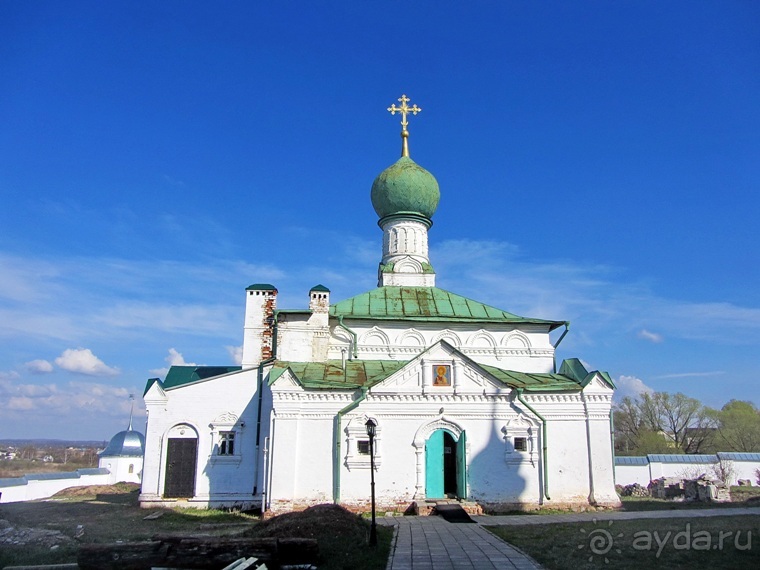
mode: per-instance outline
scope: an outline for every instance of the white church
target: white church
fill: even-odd
[[[368,508],[370,498],[370,448],[365,423],[375,422],[374,456],[377,503],[379,509],[403,511],[443,499],[476,503],[489,512],[541,506],[619,506],[614,486],[611,403],[614,386],[607,372],[587,371],[578,358],[556,363],[555,352],[568,327],[568,322],[522,317],[439,288],[428,252],[428,234],[440,195],[436,178],[409,158],[407,116],[421,111],[404,96],[387,110],[401,115],[402,157],[376,177],[370,194],[383,236],[377,288],[335,303],[328,288],[318,284],[308,292],[308,308],[283,310],[277,305],[278,291],[274,285],[257,283],[246,288],[242,366],[172,366],[164,381],[149,379],[144,396],[148,417],[140,502],[146,509],[161,505],[256,508],[277,513],[331,501],[354,509]]]

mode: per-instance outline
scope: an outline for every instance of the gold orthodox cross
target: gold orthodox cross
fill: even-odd
[[[401,103],[401,106],[396,106],[394,102],[387,110],[393,115],[400,113],[402,117],[401,123],[402,129],[401,133],[402,141],[402,157],[409,157],[408,142],[409,133],[407,129],[408,123],[407,117],[409,113],[415,115],[423,110],[415,104],[410,107],[407,103],[411,100],[404,94],[397,100]]]

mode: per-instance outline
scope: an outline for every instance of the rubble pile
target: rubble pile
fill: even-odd
[[[731,502],[730,492],[724,483],[717,479],[711,479],[704,474],[696,479],[684,481],[685,498],[689,501],[714,502]]]
[[[653,480],[648,484],[648,489],[652,497],[659,499],[683,500],[684,494],[684,484],[682,479],[673,477],[661,477],[661,478]]]
[[[627,485],[622,488],[621,494],[622,496],[639,497],[649,497],[650,493],[648,489],[638,483],[632,483],[634,484]]]
[[[694,479],[684,479],[669,477],[663,477],[650,482],[648,489],[652,497],[660,499],[667,499],[676,501],[731,502],[730,492],[727,486],[720,480],[709,478],[705,473]]]
[[[73,542],[71,538],[56,530],[21,527],[14,527],[6,520],[0,518],[0,545],[5,546],[16,546],[35,545],[47,547],[54,549],[66,544]]]

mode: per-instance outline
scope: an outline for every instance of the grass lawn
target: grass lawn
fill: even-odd
[[[178,533],[224,535],[235,535],[269,525],[279,518],[272,519],[266,523],[260,523],[258,518],[243,513],[193,509],[139,509],[138,492],[134,485],[127,487],[117,485],[107,491],[96,494],[81,494],[85,488],[77,488],[69,496],[57,499],[5,504],[0,505],[0,519],[6,519],[12,526],[59,531],[72,539],[55,548],[36,543],[0,546],[0,568],[11,565],[51,564],[76,562],[78,545],[82,543],[98,543],[131,542],[148,540],[155,534]],[[276,528],[271,536],[294,536],[318,539],[321,560],[319,569],[338,570],[345,568],[380,570],[385,568],[392,537],[392,528],[378,527],[378,548],[371,550],[366,546],[366,535],[370,524],[347,512],[339,521],[328,524],[313,520],[299,526],[298,513],[294,514],[296,528],[289,527],[279,534]],[[163,515],[154,520],[143,520],[146,515],[161,510]],[[85,531],[79,540],[73,540],[80,524]]]
[[[491,532],[522,549],[550,570],[603,568],[626,569],[654,568],[661,569],[706,568],[713,570],[732,570],[746,568],[760,568],[760,515],[732,517],[659,519],[624,521],[605,521],[582,523],[487,527]]]

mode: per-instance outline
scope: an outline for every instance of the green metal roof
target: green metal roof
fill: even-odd
[[[377,288],[331,305],[329,315],[361,319],[436,321],[453,321],[528,324],[542,324],[549,325],[551,330],[565,324],[565,321],[554,321],[539,319],[525,318],[467,298],[436,287],[410,287],[387,286]]]
[[[582,387],[579,382],[572,378],[558,373],[527,373],[504,370],[491,366],[481,364],[480,367],[510,388],[520,388],[530,391],[558,391],[581,390]]]
[[[194,382],[234,372],[240,371],[243,367],[239,366],[172,366],[169,371],[162,385],[164,389],[168,389],[173,388]]]
[[[595,371],[589,372],[578,358],[570,358],[563,361],[559,370],[559,374],[572,378],[575,381],[584,389],[598,373],[605,382],[614,389],[615,385],[608,373],[604,371]]]
[[[273,291],[277,291],[276,287],[270,284],[257,283],[251,285],[246,288],[246,290],[260,290]]]
[[[146,386],[144,390],[143,396],[145,396],[154,383],[158,383],[160,387],[164,385],[161,383],[160,379],[156,378],[151,378],[147,380]]]
[[[345,372],[341,360],[330,360],[324,363],[313,363],[276,361],[269,375],[268,384],[272,385],[288,368],[304,388],[318,390],[349,390],[363,387],[368,388],[379,383],[409,363],[411,361],[381,360],[347,360]],[[522,388],[528,391],[578,391],[582,389],[581,382],[561,374],[522,373],[474,363],[496,379],[511,388]]]
[[[343,369],[341,360],[330,360],[324,363],[313,363],[276,361],[269,377],[270,385],[289,368],[301,384],[307,389],[343,389],[347,390],[371,386],[383,380],[404,366],[409,361],[383,360],[347,360],[345,370]]]
[[[319,292],[330,292],[330,288],[329,290],[325,285],[319,284],[311,288],[310,292],[316,291]]]

